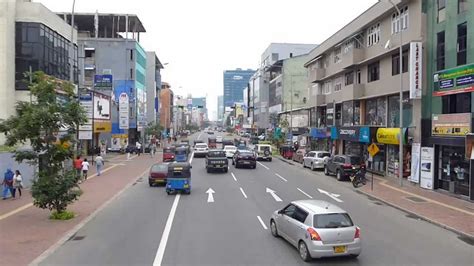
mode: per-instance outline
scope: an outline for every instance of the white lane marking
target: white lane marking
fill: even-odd
[[[190,157],[189,162],[191,164],[194,157],[194,152],[192,152]]]
[[[283,200],[277,196],[274,190],[271,189],[267,187],[266,190],[267,193],[270,193],[275,200],[275,201],[280,202]]]
[[[277,173],[274,174],[285,182],[289,181]]]
[[[267,230],[268,229],[264,222],[263,221],[260,216],[257,216],[258,219],[264,229]]]
[[[202,131],[198,136],[198,138],[196,139],[200,140],[202,133]]]
[[[303,194],[307,196],[307,197],[311,199],[314,198],[299,188],[296,189],[301,192]]]
[[[257,162],[257,163],[268,170],[270,169],[270,168],[259,162]]]
[[[343,202],[342,200],[338,198],[341,195],[337,194],[331,193],[324,190],[318,188],[318,190],[320,193],[325,194],[334,200],[341,203],[342,202]]]
[[[180,194],[177,194],[172,205],[166,224],[164,229],[158,249],[153,263],[153,266],[161,266],[164,254],[168,239],[171,229],[174,218],[179,201],[180,197]]]
[[[242,187],[240,187],[240,190],[244,197],[247,199],[247,196]]]
[[[208,198],[207,200],[208,204],[210,202],[214,202],[213,193],[215,193],[215,191],[211,188],[210,188],[205,192],[208,194]]]
[[[233,172],[231,172],[231,174],[235,182],[236,181],[237,183],[237,180]]]

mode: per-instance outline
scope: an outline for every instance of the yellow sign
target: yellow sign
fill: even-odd
[[[441,135],[450,136],[464,136],[471,132],[471,121],[472,113],[459,113],[457,114],[440,114],[432,115],[432,135],[443,136]]]
[[[399,143],[400,128],[378,128],[376,135],[377,143],[398,145]]]
[[[454,125],[452,126],[437,126],[433,127],[432,134],[433,135],[441,135],[460,136],[464,136],[468,133],[470,133],[470,126]]]
[[[126,134],[112,134],[112,138],[114,138],[127,139],[128,137],[128,135]]]
[[[94,121],[94,133],[110,133],[112,130],[112,126],[110,121],[96,121],[98,120]]]
[[[368,147],[368,151],[371,156],[374,157],[380,150],[376,144],[374,143],[373,143]]]

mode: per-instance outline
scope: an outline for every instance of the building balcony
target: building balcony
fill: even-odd
[[[319,94],[315,96],[315,98],[316,106],[320,106],[326,104],[326,95],[322,94]]]
[[[309,71],[309,81],[312,82],[313,82],[321,80],[325,77],[326,71],[324,68],[310,68]]]
[[[338,93],[342,94],[340,96],[342,100],[342,101],[346,101],[350,100],[359,99],[359,98],[364,96],[365,94],[365,88],[364,84],[350,84],[352,85],[348,85],[341,88],[343,89]]]
[[[359,63],[364,60],[364,58],[365,54],[363,49],[353,48],[346,53],[342,53],[341,58],[340,67],[344,69],[350,67]]]

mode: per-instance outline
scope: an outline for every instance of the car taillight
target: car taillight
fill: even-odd
[[[360,228],[358,227],[356,227],[355,236],[354,234],[354,239],[360,238]]]
[[[352,165],[347,163],[345,163],[344,165],[343,163],[343,168],[352,168]]]
[[[311,240],[316,241],[322,241],[321,238],[317,232],[312,228],[308,228],[307,231],[309,233]]]

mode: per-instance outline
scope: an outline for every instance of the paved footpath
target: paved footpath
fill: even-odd
[[[74,211],[78,217],[68,221],[54,221],[49,219],[49,210],[43,210],[32,206],[32,199],[29,191],[25,191],[21,199],[0,201],[0,265],[27,265],[59,241],[68,233],[77,226],[84,223],[88,217],[116,195],[145,175],[151,165],[162,158],[161,153],[157,153],[153,159],[147,154],[143,154],[139,157],[135,156],[128,162],[125,154],[112,158],[106,164],[100,177],[95,174],[95,167],[91,167],[90,176],[88,180],[80,185],[84,192],[78,201],[69,206],[68,210]]]

